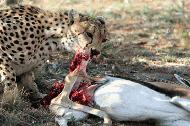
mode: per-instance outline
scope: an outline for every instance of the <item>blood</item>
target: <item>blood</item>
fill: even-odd
[[[92,106],[93,97],[92,95],[88,93],[86,89],[91,86],[90,84],[85,82],[81,82],[78,89],[74,90],[71,91],[70,98],[73,102],[75,102],[85,105]],[[46,96],[40,101],[41,105],[43,105],[47,109],[50,104],[52,99],[58,96],[64,88],[64,82],[59,83],[58,81],[55,81],[51,89],[50,90],[49,94]]]
[[[87,61],[90,57],[90,55],[86,54],[85,54],[82,52],[78,51],[75,55],[75,56],[70,65],[70,72],[74,71],[77,67],[78,66],[83,62],[81,61],[85,61],[83,60]]]
[[[90,87],[91,84],[90,84],[86,82],[80,82],[79,88],[78,89],[74,89],[71,91],[70,98],[73,101],[81,104],[90,106],[92,105],[93,97],[90,93],[87,92],[87,88]],[[51,89],[50,90],[49,94],[43,98],[40,102],[42,106],[43,105],[46,109],[50,104],[52,99],[56,97],[60,94],[64,87],[64,82],[59,83],[58,81],[55,81]],[[74,71],[77,67],[78,65],[79,67],[83,60],[88,61],[90,57],[91,56],[80,51],[78,51],[75,55],[75,56],[70,65],[70,72]]]

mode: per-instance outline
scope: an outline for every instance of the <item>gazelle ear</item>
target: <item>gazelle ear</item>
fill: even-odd
[[[78,12],[72,9],[73,10],[70,10],[68,14],[71,25],[72,24],[80,21],[80,17]]]

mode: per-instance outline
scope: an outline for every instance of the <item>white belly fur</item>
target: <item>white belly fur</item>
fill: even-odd
[[[101,109],[106,111],[110,116],[116,120],[121,121],[139,121],[147,119],[152,119],[161,120],[172,121],[180,119],[185,120],[189,118],[189,113],[186,111],[170,103],[171,98],[168,97],[163,94],[162,94],[144,86],[129,80],[119,79],[120,78],[107,77],[110,81],[105,85],[101,87],[95,92],[95,96],[94,96],[96,104],[101,107]],[[190,122],[188,122],[188,125],[190,126]]]
[[[190,113],[170,103],[171,100],[172,99],[164,95],[139,84],[131,81],[118,78],[108,77],[106,78],[110,81],[96,90],[94,97],[94,99],[97,105],[100,106],[101,110],[103,110],[110,115],[112,119],[114,119],[118,121],[142,121],[148,119],[154,119],[159,121],[161,126],[190,126],[190,120],[189,122]],[[62,114],[62,118],[56,118],[56,120],[60,126],[67,126],[67,121],[73,117],[77,119],[75,120],[80,120],[86,117],[86,113],[81,112],[67,109],[68,108],[61,107],[58,112],[57,115],[61,116]]]

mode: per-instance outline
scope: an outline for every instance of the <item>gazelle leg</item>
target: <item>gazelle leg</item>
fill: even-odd
[[[63,117],[55,117],[55,121],[60,125],[58,126],[69,126],[67,125],[68,121],[68,120]]]
[[[72,101],[66,97],[62,98],[60,95],[57,99],[58,100],[53,99],[50,106],[50,110],[51,110],[55,113],[60,113],[57,115],[61,116],[63,113],[60,112],[61,109],[59,108],[63,108],[62,107],[76,110],[85,112],[91,114],[92,114],[99,117],[104,119],[104,125],[109,126],[113,125],[112,124],[112,122],[108,114],[101,110],[100,110],[93,108],[83,105],[76,103]]]
[[[70,101],[69,106],[70,104],[69,108],[72,109],[85,112],[99,117],[104,119],[104,125],[109,126],[113,125],[112,124],[112,122],[108,114],[101,110],[97,109],[87,106],[83,105]]]
[[[83,78],[83,80],[89,81],[90,82],[94,82],[98,84],[102,84],[106,82],[107,80],[105,78],[97,77],[93,77],[89,76],[86,72],[87,62],[82,62],[80,65],[80,66],[79,70],[80,68],[79,72],[80,71]]]
[[[104,125],[110,126],[111,124],[112,126],[112,122],[108,115],[109,114],[107,114],[103,111],[96,109],[83,105],[79,104],[74,102],[69,99],[69,95],[74,85],[78,78],[80,81],[81,77],[80,79],[79,74],[78,72],[80,72],[76,69],[73,73],[70,73],[67,77],[66,75],[65,82],[65,86],[63,90],[60,95],[55,98],[51,101],[50,108],[55,114],[58,110],[59,112],[59,108],[63,107],[67,107],[71,109],[77,110],[92,114],[104,119]]]
[[[189,98],[185,98],[177,96],[173,97],[170,101],[170,102],[182,107],[186,110],[190,112],[190,99]]]

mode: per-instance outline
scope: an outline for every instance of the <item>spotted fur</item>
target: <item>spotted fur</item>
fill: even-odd
[[[19,6],[9,9],[0,11],[0,67],[1,83],[4,87],[4,93],[8,92],[15,95],[11,90],[17,90],[16,76],[20,76],[22,84],[34,92],[39,96],[40,94],[34,82],[33,70],[37,70],[42,66],[43,66],[51,53],[58,50],[66,50],[71,52],[75,52],[79,47],[86,48],[94,48],[99,50],[102,42],[106,41],[106,30],[105,23],[101,18],[92,19],[88,16],[76,13],[75,11],[70,11],[55,13],[49,12],[33,6]]]

